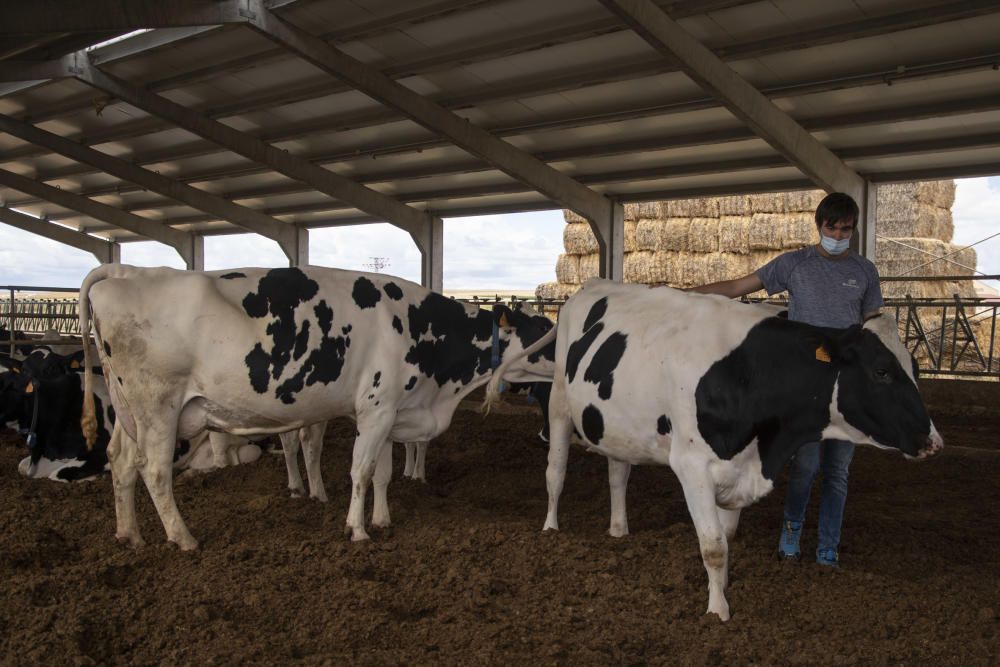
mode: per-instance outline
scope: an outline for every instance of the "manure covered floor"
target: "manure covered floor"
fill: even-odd
[[[430,446],[427,485],[402,479],[402,446],[394,451],[396,474],[388,492],[394,527],[356,545],[342,537],[349,490],[351,421],[333,422],[322,461],[330,503],[289,498],[281,455],[176,483],[180,509],[201,546],[192,554],[168,544],[144,487],[137,494],[145,547],[134,550],[115,542],[111,479],[69,485],[19,478],[15,468],[24,448],[9,430],[0,436],[0,664],[273,664],[448,665],[871,664],[996,665],[1000,657],[1000,451],[996,445],[1000,420],[938,422],[950,448],[935,460],[916,464],[891,453],[859,448],[853,468],[839,571],[822,570],[812,563],[780,564],[774,557],[785,484],[782,478],[771,495],[745,511],[731,550],[730,623],[705,616],[707,580],[679,484],[668,468],[634,468],[628,495],[631,536],[617,540],[606,535],[609,513],[606,465],[600,456],[573,449],[561,509],[561,532],[544,534],[546,448],[536,437],[541,417],[523,411],[487,417],[463,408],[446,434]],[[815,548],[815,489],[803,547]]]

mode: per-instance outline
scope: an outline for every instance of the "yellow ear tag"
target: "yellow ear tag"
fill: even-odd
[[[510,327],[507,317],[506,312],[503,312],[497,325],[501,328],[505,328],[505,329]]]
[[[830,363],[832,360],[829,354],[825,348],[821,345],[816,348],[815,355],[816,360],[821,362]]]
[[[80,365],[78,361],[74,359],[71,363],[70,367],[73,369],[79,368],[81,366]]]
[[[34,390],[34,386],[32,382],[29,382],[25,390],[26,395],[27,394],[31,394]]]
[[[10,370],[14,373],[19,373],[21,372],[19,368],[15,367]]]

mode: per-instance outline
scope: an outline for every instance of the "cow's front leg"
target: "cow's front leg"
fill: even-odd
[[[391,524],[387,496],[387,488],[392,476],[392,440],[386,440],[379,453],[373,479],[373,499],[372,526],[380,528],[388,528]]]
[[[299,433],[309,484],[309,497],[325,503],[328,499],[322,477],[321,466],[321,457],[323,446],[323,441],[327,427],[327,422],[323,421],[300,429]]]
[[[365,494],[373,476],[377,460],[392,428],[394,420],[394,414],[387,410],[382,410],[376,413],[368,413],[358,418],[358,434],[355,440],[351,469],[352,491],[345,531],[350,534],[352,541],[361,541],[369,538],[364,526],[364,516]]]
[[[198,544],[188,530],[178,510],[173,493],[172,462],[176,434],[176,430],[162,425],[146,426],[139,432],[140,446],[145,457],[144,463],[139,469],[167,534],[168,540],[174,542],[183,550],[192,550],[197,548]]]
[[[286,472],[288,481],[287,485],[292,497],[301,497],[305,495],[305,491],[298,464],[298,453],[300,445],[299,436],[299,429],[290,431],[279,434],[279,438],[286,467]]]
[[[136,547],[143,545],[144,541],[141,537],[135,513],[135,486],[138,475],[136,458],[137,446],[134,440],[125,433],[119,421],[114,427],[107,450],[107,454],[111,470],[116,516],[116,539]]]
[[[616,459],[608,458],[608,470],[611,505],[611,520],[608,533],[613,537],[622,537],[629,534],[626,506],[626,491],[631,468],[631,464]]]
[[[728,577],[728,545],[716,504],[714,482],[704,462],[694,460],[680,462],[676,465],[670,462],[681,482],[687,505],[698,535],[700,550],[709,581],[709,601],[706,613],[715,613],[724,621],[730,620],[729,606],[724,593]]]

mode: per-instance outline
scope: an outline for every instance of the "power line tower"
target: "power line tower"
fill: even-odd
[[[386,257],[370,257],[370,261],[363,266],[370,271],[379,273],[390,266],[390,258]]]

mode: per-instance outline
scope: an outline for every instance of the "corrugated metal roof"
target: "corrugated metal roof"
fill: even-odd
[[[625,201],[808,187],[813,184],[775,150],[599,3],[588,0],[422,0],[302,0],[272,3],[283,18],[600,193]],[[884,0],[692,0],[657,4],[861,175],[876,181],[1000,174],[1000,2]],[[540,193],[280,47],[247,26],[156,29],[92,51],[93,62],[114,75],[406,203],[444,216],[561,207]],[[374,220],[370,215],[75,80],[0,83],[1,113],[297,225],[316,227]],[[212,235],[236,230],[227,221],[0,132],[0,168],[181,228]],[[106,31],[74,34],[14,34],[0,53],[6,63],[49,60],[121,33]],[[134,234],[2,185],[0,200],[10,207],[123,241]]]

